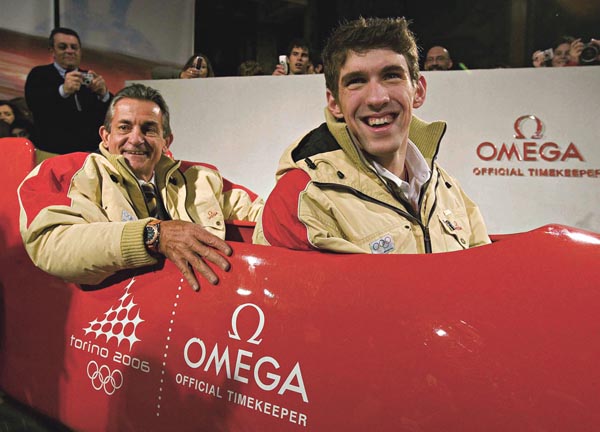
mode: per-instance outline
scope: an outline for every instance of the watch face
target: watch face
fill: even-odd
[[[150,245],[150,244],[154,243],[155,240],[157,236],[157,228],[153,225],[146,225],[144,232],[144,241],[146,245]]]

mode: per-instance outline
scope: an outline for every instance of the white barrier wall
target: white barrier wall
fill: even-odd
[[[490,232],[499,234],[524,231],[550,223],[559,223],[600,232],[600,128],[598,122],[600,111],[600,66],[568,68],[475,70],[424,73],[428,83],[427,101],[415,114],[428,121],[445,120],[448,126],[438,160],[451,173],[460,180],[468,194],[480,205]],[[322,122],[325,103],[324,79],[322,75],[287,77],[235,77],[193,80],[144,81],[162,92],[170,106],[175,137],[172,150],[177,158],[214,163],[229,180],[243,184],[266,197],[274,184],[274,174],[281,152],[295,140]]]

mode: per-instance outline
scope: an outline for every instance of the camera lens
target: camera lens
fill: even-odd
[[[583,63],[590,63],[595,61],[597,56],[598,56],[598,49],[596,45],[591,43],[587,43],[584,47],[580,55],[580,62]]]

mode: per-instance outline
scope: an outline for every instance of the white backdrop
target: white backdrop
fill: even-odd
[[[490,232],[498,234],[525,231],[550,223],[558,223],[600,232],[600,128],[598,122],[600,111],[600,66],[590,67],[536,69],[532,68],[437,72],[424,73],[428,83],[427,101],[415,114],[428,121],[445,120],[448,126],[438,160],[452,174],[460,180],[468,194],[480,205]],[[285,147],[322,122],[325,103],[324,79],[322,75],[275,77],[270,76],[217,78],[209,79],[144,81],[162,92],[171,108],[175,140],[171,148],[176,158],[213,163],[230,180],[244,185],[266,197],[274,184],[274,175],[278,160]],[[516,138],[515,121],[528,115],[518,126],[524,138]],[[541,136],[532,138],[539,126]]]

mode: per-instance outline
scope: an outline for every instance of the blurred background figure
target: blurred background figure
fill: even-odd
[[[428,51],[424,63],[424,70],[428,71],[441,70],[449,70],[453,67],[453,62],[447,49],[441,46],[432,46]]]
[[[211,64],[209,60],[205,55],[200,53],[196,53],[190,57],[186,63],[183,67],[180,73],[179,77],[183,79],[204,78],[211,77],[215,77],[214,71]]]
[[[246,60],[239,65],[238,70],[238,76],[249,76],[264,75],[264,71],[258,61],[254,60]]]
[[[33,126],[32,122],[28,120],[27,116],[23,114],[17,105],[11,101],[4,100],[0,100],[0,137],[23,137],[32,140],[33,130]]]
[[[310,54],[310,48],[308,42],[302,39],[297,38],[292,40],[289,45],[286,55],[287,55],[288,70],[286,74],[284,66],[278,63],[272,75],[294,75],[307,74],[308,70]]]
[[[534,52],[532,58],[532,63],[534,67],[562,67],[569,66],[592,65],[600,64],[600,41],[592,38],[589,42],[585,43],[580,38],[576,38],[569,36],[564,36],[559,41],[554,48]]]

